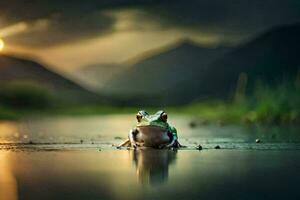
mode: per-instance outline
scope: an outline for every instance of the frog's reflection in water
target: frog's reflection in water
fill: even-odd
[[[139,182],[140,183],[146,185],[151,184],[149,185],[154,185],[163,183],[167,181],[168,180],[169,170],[169,165],[175,161],[177,152],[172,150],[167,150],[147,149],[142,149],[133,151],[132,152],[133,161],[136,167],[136,171]]]

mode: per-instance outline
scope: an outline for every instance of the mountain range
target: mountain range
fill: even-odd
[[[80,85],[66,77],[36,62],[12,56],[0,55],[0,84],[15,81],[33,81],[52,90],[56,95],[70,100],[91,99],[97,100],[105,98],[115,104],[132,105],[159,105],[184,104],[202,99],[211,98],[226,99],[231,98],[240,87],[241,83],[245,92],[250,93],[256,86],[257,82],[272,85],[280,83],[284,80],[293,80],[299,74],[300,58],[300,24],[294,24],[274,28],[258,35],[239,45],[232,47],[219,46],[215,47],[204,47],[190,40],[185,39],[164,47],[142,54],[136,58],[123,63],[97,64],[86,66],[76,72],[77,80],[82,81]],[[83,83],[87,85],[99,94],[96,94],[82,87]]]
[[[246,92],[251,92],[259,81],[271,85],[279,83],[284,80],[294,79],[299,72],[300,60],[300,24],[294,24],[274,28],[256,36],[241,44],[233,47],[216,47],[212,48],[199,46],[197,43],[189,40],[182,40],[174,44],[151,52],[123,65],[119,64],[112,67],[112,76],[107,76],[106,80],[101,83],[100,92],[112,96],[126,104],[142,104],[159,105],[180,104],[187,103],[201,99],[208,98],[223,98],[227,99],[232,97],[237,89],[239,79],[243,76]],[[101,67],[101,65],[93,65],[84,69],[100,79],[107,69]]]

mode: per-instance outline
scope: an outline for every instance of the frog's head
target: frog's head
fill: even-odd
[[[165,129],[167,129],[169,125],[168,126],[167,119],[168,117],[166,112],[162,111],[159,111],[157,112],[153,115],[149,115],[146,111],[142,110],[138,112],[136,116],[137,120],[137,127],[159,127]]]

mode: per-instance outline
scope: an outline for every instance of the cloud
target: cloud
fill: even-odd
[[[49,1],[45,0],[31,1],[23,0],[0,1],[0,37],[2,35],[8,43],[26,46],[37,47],[45,47],[78,41],[100,36],[115,32],[124,32],[133,30],[138,31],[173,29],[176,28],[183,31],[192,32],[196,35],[215,35],[224,40],[231,41],[240,38],[242,38],[278,25],[299,22],[300,20],[300,4],[298,0],[267,0],[263,1],[259,0],[246,1],[242,0],[191,0],[187,1],[177,0],[85,0],[68,1],[54,0]]]
[[[173,26],[189,27],[202,32],[239,35],[247,34],[268,29],[270,27],[284,24],[300,22],[300,2],[297,0],[288,0],[284,1],[280,0],[266,0],[262,1],[258,0],[247,1],[239,0],[209,0],[205,1],[197,0],[192,1],[174,1],[171,3],[162,3],[156,6],[146,8],[144,9],[150,13],[166,27]]]
[[[0,36],[4,37],[6,41],[12,44],[16,44],[20,45],[37,47],[44,46],[50,46],[62,43],[70,42],[84,39],[96,36],[107,33],[111,30],[112,26],[114,23],[114,19],[101,13],[102,12],[93,12],[82,14],[76,13],[78,14],[69,15],[65,13],[57,13],[53,14],[49,17],[40,18],[28,20],[24,20],[0,29]]]
[[[15,27],[19,24],[24,24],[26,28],[21,29],[21,30],[11,34],[8,34],[4,39],[12,44],[38,47],[45,46],[50,46],[63,43],[77,41],[107,33],[110,31],[113,24],[113,18],[107,17],[99,13],[92,13],[77,18],[65,16],[66,15],[57,14],[48,18],[42,19],[38,19],[34,21],[28,21],[30,22],[23,21],[11,26],[11,27]]]
[[[115,21],[115,17],[107,15],[104,11],[108,9],[119,8],[123,8],[123,6],[137,5],[144,5],[155,1],[146,1],[139,3],[135,0],[108,0],[94,1],[90,0],[84,1],[82,0],[72,1],[50,0],[52,1],[40,0],[36,1],[14,0],[8,1],[0,1],[0,32],[20,25],[21,24],[26,26],[26,28],[22,27],[22,31],[16,31],[11,34],[4,34],[8,43],[29,46],[50,46],[94,37],[108,33],[112,31]],[[47,25],[40,29],[36,29],[34,24],[42,20],[48,23]]]

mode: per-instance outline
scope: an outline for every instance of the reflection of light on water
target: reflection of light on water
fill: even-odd
[[[4,49],[5,45],[4,41],[0,38],[0,51],[2,51]]]
[[[16,123],[12,122],[0,122],[0,143],[3,142],[7,142],[7,140],[10,140],[14,138],[18,138],[19,136],[18,129]]]
[[[16,175],[18,181],[18,191],[23,191],[22,195],[28,197],[28,199],[45,199],[33,197],[52,197],[54,191],[59,192],[59,199],[66,199],[63,194],[69,194],[68,199],[76,199],[81,192],[85,195],[93,194],[95,198],[81,198],[85,199],[111,199],[111,196],[115,196],[112,199],[133,199],[137,192],[128,192],[128,187],[133,191],[136,189],[135,172],[132,168],[132,160],[128,151],[121,151],[83,151],[35,152],[19,152],[10,154],[10,165],[4,166],[1,157],[0,158],[0,170],[5,169],[5,178],[4,180],[0,171],[0,193],[5,189],[2,185],[2,179],[11,184],[6,187],[12,192],[17,190],[12,190],[15,186],[12,174]],[[14,198],[4,198],[0,195],[0,200],[10,200]],[[46,188],[44,190],[36,189],[40,187]],[[13,169],[13,174],[8,170]],[[0,150],[0,156],[2,155]]]
[[[0,152],[0,199],[10,200],[17,200],[17,184],[15,179],[11,171],[8,158],[8,152]]]
[[[17,190],[21,199],[79,199],[131,199],[135,200],[146,199],[188,199],[235,199],[243,199],[246,193],[251,200],[270,195],[270,199],[277,199],[278,195],[284,200],[287,194],[293,197],[298,190],[299,171],[295,162],[299,160],[299,151],[236,151],[222,150],[205,150],[201,151],[181,150],[177,152],[160,150],[139,152],[138,164],[132,159],[134,151],[119,150],[85,151],[68,151],[0,152],[0,199],[9,200],[17,199]],[[138,184],[137,171],[141,174],[156,178],[154,184],[147,186]],[[266,175],[262,179],[262,173]]]

